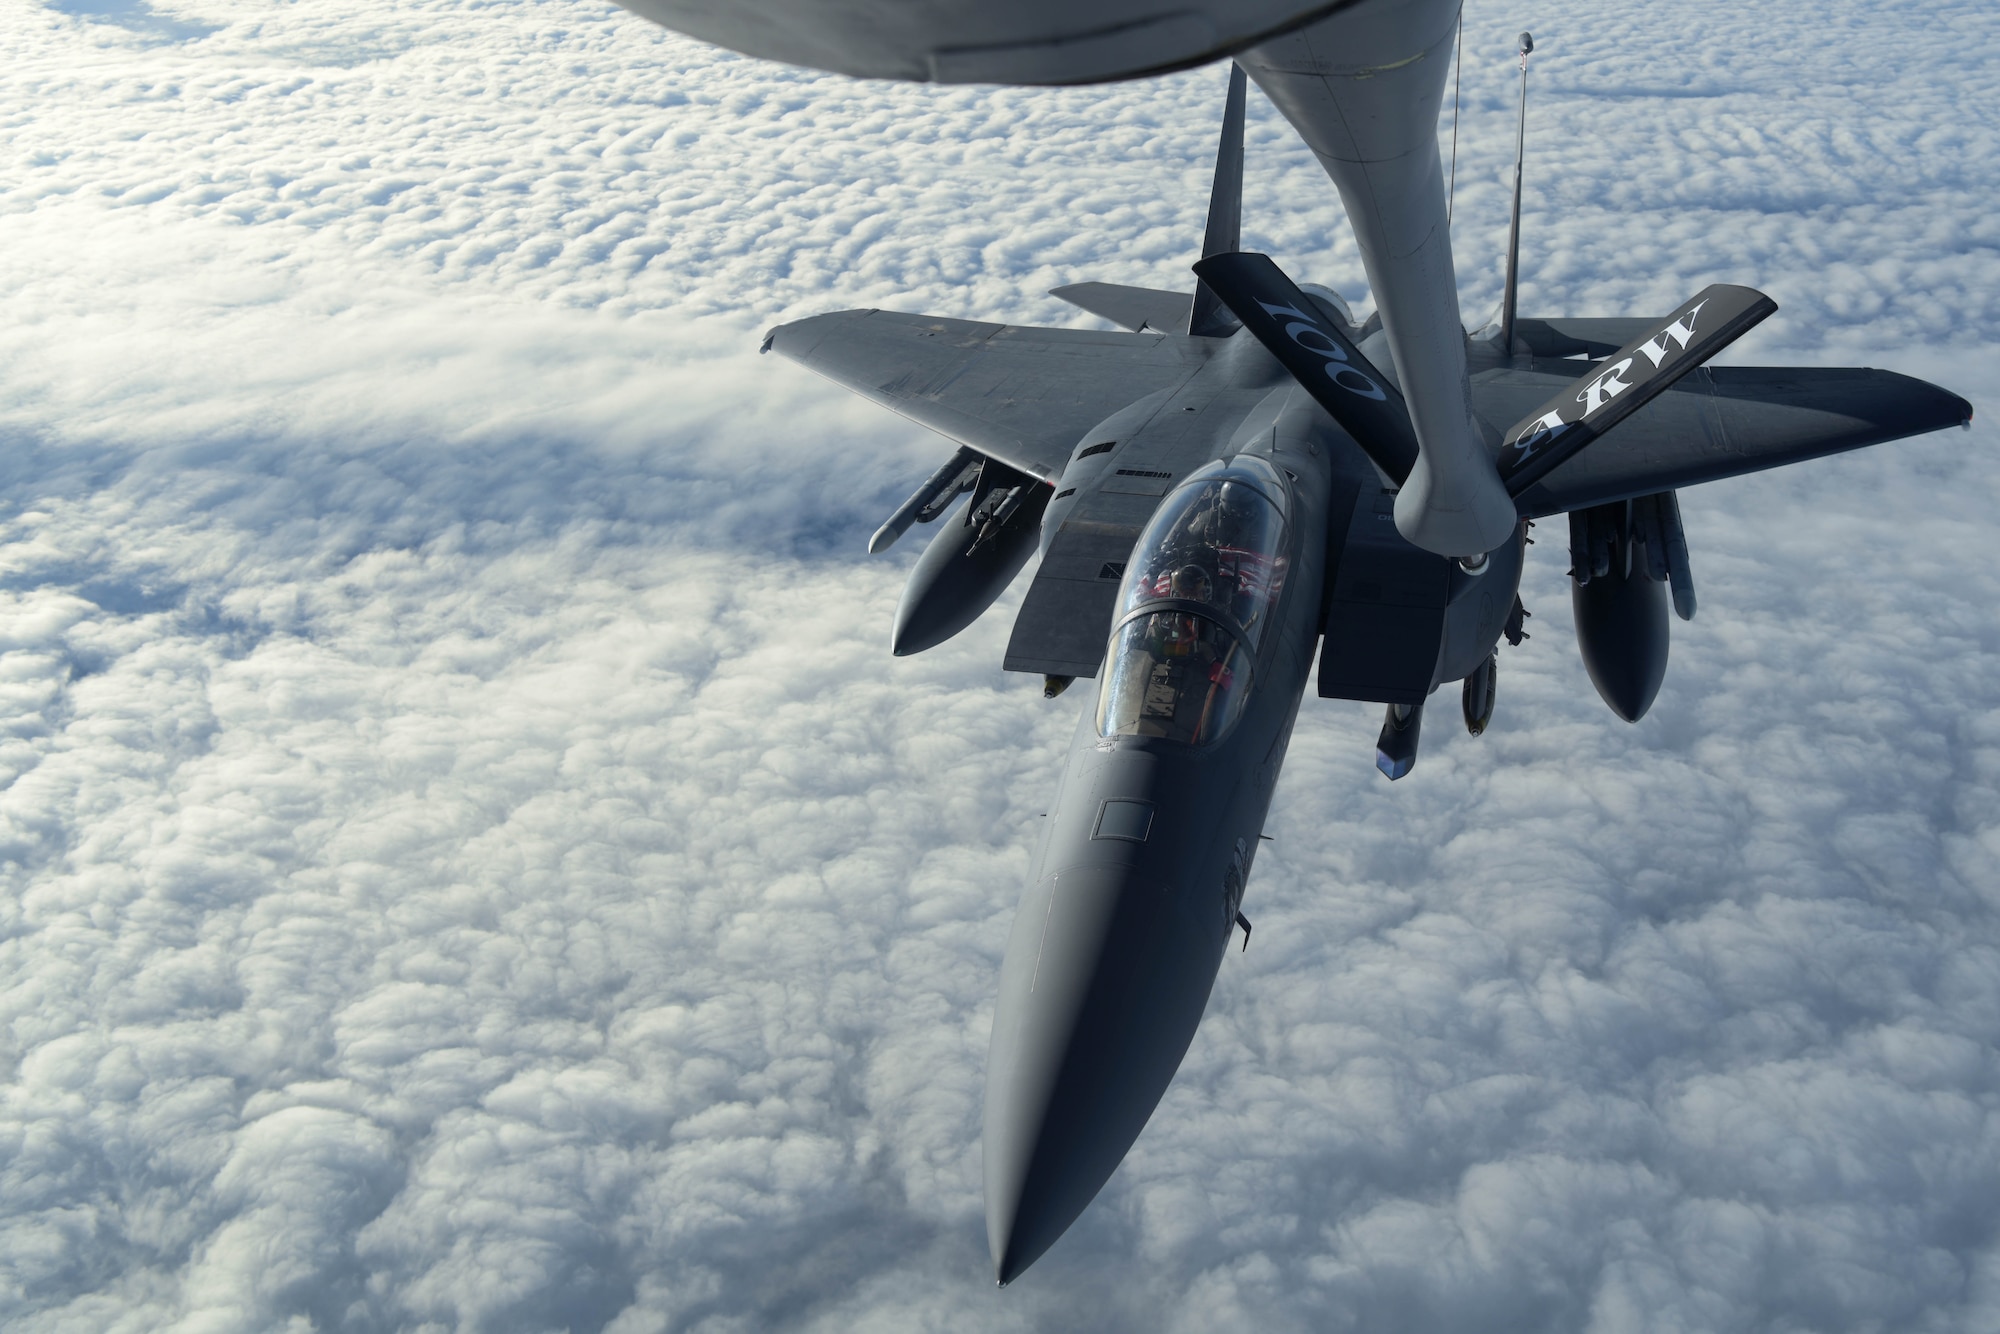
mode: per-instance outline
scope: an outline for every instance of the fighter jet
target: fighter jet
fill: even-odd
[[[1423,457],[1408,391],[1414,352],[1324,287],[1299,287],[1268,258],[1239,251],[1246,79],[1232,66],[1206,234],[1192,294],[1084,282],[1053,293],[1127,332],[1011,326],[938,316],[855,309],[779,326],[762,345],[955,442],[958,450],[895,511],[868,544],[879,552],[918,524],[937,527],[911,574],[890,635],[898,656],[933,648],[973,623],[1034,559],[1003,667],[1040,676],[1051,699],[1078,677],[1097,680],[1069,747],[1003,961],[988,1070],[983,1147],[989,1241],[998,1282],[1011,1282],[1055,1242],[1106,1183],[1154,1111],[1189,1046],[1234,933],[1251,934],[1242,906],[1275,784],[1308,685],[1319,697],[1385,706],[1375,763],[1391,781],[1412,772],[1427,700],[1457,681],[1467,730],[1482,733],[1494,713],[1499,642],[1523,637],[1519,584],[1532,521],[1566,515],[1578,638],[1592,682],[1623,719],[1645,714],[1666,670],[1668,605],[1691,618],[1695,601],[1677,489],[1968,422],[1970,404],[1941,388],[1885,370],[1711,367],[1706,360],[1777,307],[1753,289],[1717,284],[1658,318],[1527,318],[1514,315],[1519,205],[1500,320],[1470,335],[1453,319],[1450,364],[1464,367],[1471,437],[1508,506],[1504,532],[1468,556],[1424,549],[1398,527]]]
[[[1081,718],[1002,970],[985,1120],[989,1235],[1003,1284],[1038,1257],[1093,1197],[1141,1130],[1188,1045],[1239,913],[1272,789],[1318,646],[1317,694],[1386,704],[1376,763],[1393,780],[1412,771],[1426,699],[1458,680],[1468,729],[1483,731],[1494,707],[1497,641],[1523,635],[1518,583],[1530,521],[1567,514],[1578,640],[1593,684],[1622,718],[1644,715],[1666,670],[1667,609],[1695,613],[1675,489],[1964,422],[1970,407],[1942,389],[1882,371],[1706,367],[1708,358],[1776,308],[1751,288],[1712,286],[1660,319],[1528,319],[1515,317],[1518,204],[1501,317],[1472,336],[1461,325],[1436,129],[1460,0],[1031,0],[620,0],[661,24],[750,54],[860,76],[954,83],[1073,84],[1169,73],[1232,55],[1313,150],[1342,197],[1376,307],[1359,321],[1330,290],[1298,287],[1265,258],[1237,251],[1243,81],[1235,72],[1198,282],[1190,295],[1082,282],[1057,294],[1131,332],[1034,329],[868,310],[824,316],[775,329],[764,344],[954,441],[960,448],[874,535],[878,552],[916,524],[941,525],[912,572],[891,636],[898,654],[931,648],[978,619],[1032,557],[1039,560],[1005,655],[1007,669],[1042,674],[1051,697],[1077,677],[1099,677],[1097,699]]]

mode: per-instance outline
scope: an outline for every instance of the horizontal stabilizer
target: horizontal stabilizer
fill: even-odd
[[[1509,495],[1517,496],[1699,366],[1778,308],[1774,300],[1748,287],[1718,284],[1708,287],[1661,322],[1647,328],[1578,381],[1568,385],[1512,426],[1504,437],[1498,468]]]
[[[1049,294],[1133,332],[1183,333],[1188,327],[1194,298],[1189,295],[1153,289],[1094,282],[1086,282],[1052,289]]]
[[[1516,321],[1515,342],[1537,358],[1563,358],[1581,355],[1597,358],[1606,357],[1649,333],[1664,321],[1656,317],[1587,317],[1535,318],[1522,317]]]
[[[1854,368],[1702,367],[1638,411],[1612,435],[1558,467],[1516,497],[1524,517],[1540,517],[1732,477],[1958,425],[1971,419],[1971,404],[1937,385],[1888,371]],[[1528,407],[1568,390],[1601,368],[1595,364],[1553,362],[1529,370],[1505,369],[1478,374],[1473,381],[1474,412],[1489,426],[1517,419]]]
[[[857,310],[817,316],[777,327],[767,334],[764,346],[853,391],[976,452],[1047,482],[1060,476],[1081,435],[1114,412],[1151,393],[1183,384],[1199,369],[1206,355],[1202,341],[1157,335],[1023,327],[872,310]]]
[[[1418,458],[1418,442],[1403,398],[1396,386],[1367,360],[1349,337],[1266,256],[1249,251],[1208,257],[1194,265],[1196,273],[1236,315],[1250,332],[1362,448],[1387,477],[1400,486],[1408,477]]]

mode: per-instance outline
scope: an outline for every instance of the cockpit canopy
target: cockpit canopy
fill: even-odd
[[[1278,471],[1262,458],[1240,456],[1199,469],[1166,498],[1139,539],[1125,575],[1100,698],[1099,734],[1161,737],[1195,745],[1218,740],[1233,726],[1248,696],[1253,661],[1281,594],[1286,568],[1288,490]]]

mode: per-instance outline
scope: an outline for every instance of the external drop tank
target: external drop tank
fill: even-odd
[[[908,656],[938,646],[975,622],[1007,589],[1037,547],[1042,517],[1052,491],[1046,484],[995,461],[974,458],[965,485],[973,497],[960,514],[947,516],[910,573],[893,625],[891,647],[895,656]],[[904,506],[921,522],[922,489]],[[927,504],[948,506],[956,491],[939,492]]]
[[[1580,652],[1593,686],[1611,709],[1626,722],[1637,722],[1650,708],[1664,680],[1669,655],[1668,588],[1672,588],[1672,603],[1683,620],[1693,618],[1694,598],[1675,493],[1665,492],[1570,513],[1572,605]]]

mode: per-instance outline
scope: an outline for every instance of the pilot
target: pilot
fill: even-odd
[[[1170,581],[1170,596],[1179,599],[1191,600],[1205,603],[1210,601],[1212,586],[1208,573],[1198,565],[1189,564],[1176,571]]]
[[[1190,525],[1190,533],[1210,547],[1237,546],[1251,530],[1255,515],[1255,508],[1235,485],[1217,488],[1202,510],[1195,515]]]
[[[1213,657],[1212,649],[1206,644],[1202,619],[1183,610],[1157,612],[1151,617],[1148,630],[1149,646],[1157,658],[1185,658],[1201,652],[1202,657]],[[1188,565],[1174,572],[1170,579],[1168,593],[1172,598],[1204,603],[1209,602],[1212,588],[1208,573],[1196,565]]]
[[[1257,506],[1240,486],[1226,485],[1217,488],[1207,504],[1191,517],[1187,531],[1203,548],[1207,563],[1217,571],[1225,592],[1215,605],[1230,606],[1239,592],[1240,567],[1246,555],[1246,548],[1257,547],[1259,538]]]

